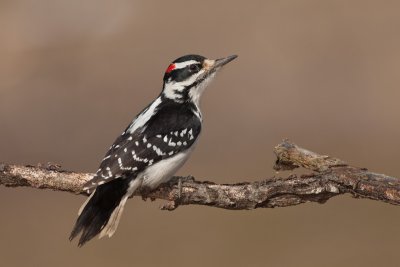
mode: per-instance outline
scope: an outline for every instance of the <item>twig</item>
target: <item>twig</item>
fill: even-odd
[[[173,210],[180,205],[187,205],[194,204],[236,210],[244,210],[260,208],[269,208],[290,206],[308,202],[316,202],[323,203],[333,196],[349,193],[355,197],[374,199],[396,205],[400,205],[400,179],[371,172],[364,168],[353,167],[338,159],[321,155],[307,150],[285,140],[274,149],[277,159],[274,169],[279,170],[286,170],[301,167],[311,170],[311,174],[301,175],[291,175],[285,178],[277,177],[255,182],[247,182],[232,184],[217,184],[210,182],[195,181],[192,177],[176,177],[169,183],[161,186],[153,192],[146,193],[146,197],[153,199],[163,199],[169,201],[161,209]],[[25,186],[42,189],[50,189],[71,192],[77,194],[85,194],[82,190],[82,185],[91,178],[92,174],[61,170],[60,166],[49,164],[45,166],[25,166],[0,164],[0,184],[10,187]],[[177,182],[181,178],[181,193],[180,198]]]

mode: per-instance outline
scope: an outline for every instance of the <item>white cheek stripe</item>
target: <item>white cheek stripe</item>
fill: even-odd
[[[197,73],[193,75],[186,80],[179,82],[174,82],[174,81],[166,83],[165,85],[164,92],[168,98],[175,98],[176,95],[175,90],[180,91],[184,89],[185,87],[190,85],[194,83],[198,78],[200,76],[204,73],[204,70],[202,70]]]
[[[184,68],[189,65],[194,64],[199,64],[200,62],[194,60],[190,60],[188,61],[176,63],[174,63],[175,67],[174,69],[180,69]]]

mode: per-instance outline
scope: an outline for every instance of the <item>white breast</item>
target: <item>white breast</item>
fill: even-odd
[[[167,182],[178,170],[186,161],[190,155],[194,147],[192,144],[192,147],[185,151],[177,154],[167,159],[159,161],[153,165],[149,166],[144,172],[140,173],[136,179],[143,179],[143,186],[153,189],[157,187],[161,184]]]

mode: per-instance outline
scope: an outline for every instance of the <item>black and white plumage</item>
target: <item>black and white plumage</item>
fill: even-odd
[[[117,228],[126,200],[140,187],[155,189],[162,183],[167,182],[186,161],[193,149],[201,131],[202,117],[199,107],[200,97],[205,88],[222,66],[236,58],[236,56],[213,60],[197,55],[188,55],[177,59],[166,69],[162,92],[150,105],[141,112],[115,141],[106,154],[96,174],[86,185],[84,189],[91,194],[79,211],[79,216],[70,236],[70,241],[82,232],[79,242],[79,247],[98,234],[111,237]]]

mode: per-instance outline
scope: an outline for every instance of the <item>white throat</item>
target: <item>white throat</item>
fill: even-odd
[[[190,87],[189,96],[190,98],[193,103],[199,108],[200,100],[202,95],[204,91],[210,83],[214,78],[215,76],[215,72],[211,74],[206,78],[206,79],[196,86],[191,88]]]

